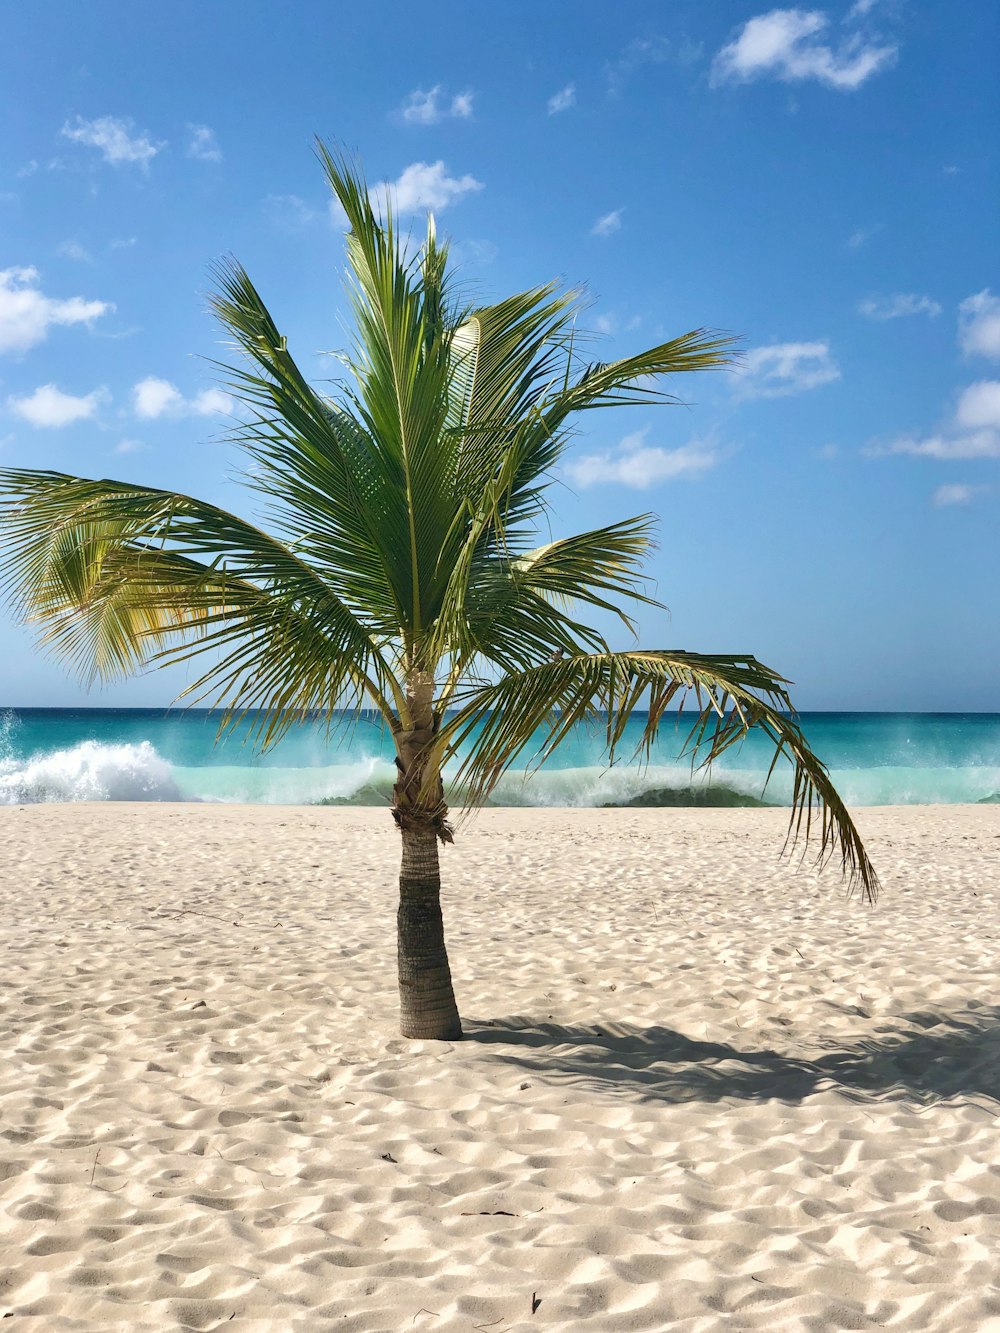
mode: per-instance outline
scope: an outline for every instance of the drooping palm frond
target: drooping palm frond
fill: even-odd
[[[398,692],[389,667],[367,628],[318,574],[280,542],[228,512],[184,495],[107,480],[96,481],[50,472],[0,470],[0,520],[5,552],[4,581],[25,621],[37,628],[42,643],[91,677],[110,678],[147,665],[212,653],[213,663],[190,690],[216,690],[216,700],[235,710],[261,708],[262,739],[269,744],[304,710],[332,711],[343,698],[367,696],[384,708]]]
[[[605,652],[568,657],[508,674],[494,684],[483,685],[455,694],[456,711],[442,724],[436,743],[440,755],[471,746],[455,777],[471,803],[481,802],[525,747],[536,744],[535,762],[542,762],[579,722],[602,720],[610,762],[614,761],[632,717],[646,713],[639,740],[640,753],[647,759],[669,704],[692,693],[699,709],[686,742],[693,756],[707,766],[758,727],[776,746],[771,771],[783,754],[794,766],[789,842],[811,835],[814,823],[819,823],[819,855],[822,860],[839,850],[842,868],[852,884],[859,883],[868,902],[875,902],[879,881],[858,832],[822,761],[812,752],[794,716],[785,679],[750,656],[717,656],[665,650],[659,651]]]

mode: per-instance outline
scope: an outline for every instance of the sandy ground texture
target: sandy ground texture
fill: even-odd
[[[180,1329],[506,1333],[540,1330],[1000,1330],[1000,1000],[1000,808],[861,810],[859,820],[886,886],[877,911],[846,900],[838,876],[780,862],[783,811],[485,811],[444,854],[446,922],[466,1041],[409,1044],[396,1033],[394,910],[397,836],[383,811],[150,805],[75,805],[0,810],[0,1070],[0,1314],[47,1330]]]

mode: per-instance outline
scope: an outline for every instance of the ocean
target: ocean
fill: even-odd
[[[216,742],[221,715],[208,709],[17,709],[0,710],[0,805],[94,800],[381,804],[388,801],[394,774],[390,739],[377,720],[365,716],[349,731],[328,733],[324,723],[299,723],[270,753],[256,753],[244,727]],[[805,713],[799,719],[812,746],[828,766],[843,797],[853,806],[1000,801],[1000,714],[818,713]],[[628,762],[633,748],[625,741],[620,762],[608,768],[599,727],[578,726],[541,769],[532,765],[533,747],[526,748],[522,767],[509,770],[491,799],[492,804],[515,806],[687,805],[786,804],[791,800],[791,766],[782,761],[764,790],[772,751],[766,737],[753,733],[705,774],[680,755],[691,715],[665,721],[649,765]]]

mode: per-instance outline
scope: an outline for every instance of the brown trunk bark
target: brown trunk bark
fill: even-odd
[[[440,875],[438,840],[452,842],[440,774],[428,768],[428,750],[437,729],[433,708],[433,677],[426,673],[413,672],[406,684],[411,721],[410,729],[395,726],[398,778],[394,788],[393,815],[402,836],[399,909],[397,917],[398,967],[402,1034],[413,1039],[457,1040],[462,1034],[445,944],[440,899]]]
[[[455,999],[445,943],[440,898],[440,877],[437,834],[431,829],[416,829],[403,826],[402,831],[402,860],[399,884],[400,896],[397,919],[398,935],[398,969],[401,1032],[405,1037],[440,1040],[458,1040],[463,1035]]]

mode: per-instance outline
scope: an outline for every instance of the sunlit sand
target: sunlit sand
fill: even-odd
[[[399,844],[387,813],[373,810],[104,804],[0,809],[4,957],[0,1097],[0,1315],[37,1316],[47,1329],[501,1330],[998,1329],[995,1277],[1000,1224],[1000,1039],[997,1026],[1000,812],[988,806],[859,810],[859,823],[885,886],[876,911],[846,898],[836,873],[778,860],[786,816],[781,810],[484,811],[443,854],[445,923],[467,1039],[460,1044],[410,1043],[398,1037],[394,921]]]

